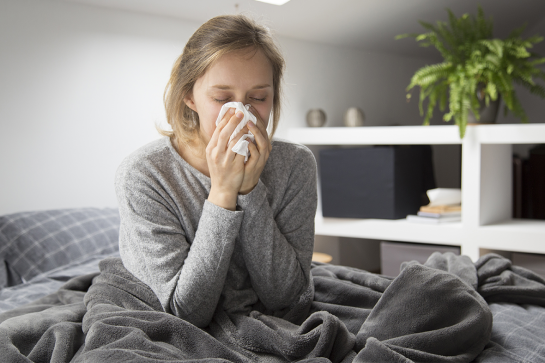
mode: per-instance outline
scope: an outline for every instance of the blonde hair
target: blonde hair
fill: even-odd
[[[173,131],[168,131],[158,128],[160,133],[171,138],[175,138],[178,143],[187,144],[191,139],[200,136],[200,123],[198,114],[185,104],[184,99],[191,93],[195,83],[207,70],[213,63],[226,53],[246,49],[261,50],[271,63],[273,72],[273,88],[274,94],[272,112],[272,135],[276,131],[281,111],[282,82],[285,63],[281,53],[275,42],[269,29],[258,24],[253,20],[243,15],[225,15],[212,18],[201,26],[191,37],[185,46],[183,52],[176,61],[164,93],[164,102],[167,120]]]

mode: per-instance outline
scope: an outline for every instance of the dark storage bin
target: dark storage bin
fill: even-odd
[[[531,270],[539,275],[543,278],[545,278],[545,255],[524,253],[513,252],[511,258],[513,265],[520,266]]]
[[[400,267],[403,262],[414,261],[424,264],[432,253],[437,252],[443,253],[450,252],[454,253],[456,255],[460,255],[460,247],[454,246],[432,245],[408,243],[400,243],[383,241],[380,243],[381,265],[381,274],[394,277],[400,273]]]
[[[321,150],[319,154],[322,204],[323,217],[358,218],[398,219],[404,218],[409,214],[416,214],[422,204],[426,204],[423,200],[426,190],[435,188],[435,180],[433,174],[431,147],[427,145],[414,145],[410,146],[391,146],[364,148],[352,148]]]

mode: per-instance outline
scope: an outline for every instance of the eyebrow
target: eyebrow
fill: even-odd
[[[227,85],[215,85],[210,88],[215,88],[223,90],[227,90],[232,89],[232,87]],[[268,84],[264,84],[260,85],[257,85],[252,88],[253,89],[261,89],[268,88],[272,87]]]

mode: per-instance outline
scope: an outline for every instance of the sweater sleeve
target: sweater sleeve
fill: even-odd
[[[244,213],[240,234],[244,259],[249,272],[253,288],[266,308],[273,310],[280,310],[287,307],[305,291],[310,281],[310,267],[314,243],[314,224],[317,202],[317,179],[315,159],[309,149],[299,149],[299,156],[292,164],[286,190],[279,210],[274,214],[267,197],[268,191],[261,179],[253,191],[246,195],[239,195],[238,203]]]
[[[173,314],[199,327],[205,327],[210,323],[223,288],[235,242],[243,215],[241,211],[228,211],[205,200],[195,235],[191,245],[187,240],[181,219],[169,197],[169,193],[164,186],[164,180],[131,165],[119,168],[116,178],[116,192],[118,199],[121,220],[120,231],[120,251],[122,260],[126,268],[154,291],[165,311]]]

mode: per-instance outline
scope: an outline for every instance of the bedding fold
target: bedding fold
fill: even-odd
[[[545,284],[537,275],[512,265],[497,255],[487,255],[474,264],[469,258],[445,254],[433,254],[425,264],[410,262],[403,265],[399,276],[391,278],[348,267],[314,263],[311,269],[312,285],[282,316],[271,316],[255,310],[248,315],[227,313],[220,308],[216,309],[210,326],[201,329],[171,314],[165,313],[158,299],[151,289],[126,270],[119,258],[108,258],[100,262],[100,274],[81,276],[71,279],[57,292],[31,304],[0,315],[0,356],[11,362],[47,361],[78,362],[130,361],[135,362],[188,362],[203,359],[220,362],[288,361],[347,362],[391,361],[396,362],[470,362],[478,355],[489,341],[492,325],[492,316],[487,300],[524,301],[545,305]]]

